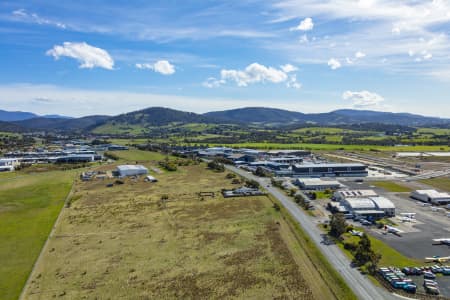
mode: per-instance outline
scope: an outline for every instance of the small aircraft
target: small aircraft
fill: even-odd
[[[450,247],[450,238],[441,238],[439,239],[433,239],[433,244],[438,244],[449,245]]]
[[[399,214],[403,217],[405,217],[409,218],[414,219],[416,215],[416,213],[401,213]]]
[[[434,257],[425,257],[426,262],[432,262],[443,263],[449,261],[450,261],[450,256],[444,257],[436,256],[432,256]]]
[[[405,217],[399,217],[397,218],[403,222],[416,222],[416,219],[415,218]]]
[[[362,237],[362,236],[364,233],[360,231],[354,230],[353,229],[350,233],[354,236],[358,236]]]
[[[385,225],[384,228],[386,232],[391,233],[398,235],[401,233],[405,232],[397,228],[387,225]]]

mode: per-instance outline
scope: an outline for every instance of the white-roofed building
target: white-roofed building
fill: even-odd
[[[334,194],[334,198],[341,203],[341,205],[345,206],[347,210],[355,215],[358,215],[370,217],[377,218],[385,216],[390,217],[395,216],[395,205],[388,199],[384,197],[379,196],[375,191],[371,190],[343,190],[341,191],[336,191]]]
[[[375,204],[371,199],[367,198],[347,198],[342,201],[343,205],[347,207],[350,211],[369,210],[373,210],[377,209]]]
[[[395,206],[392,201],[384,197],[379,196],[377,197],[370,197],[370,201],[371,199],[374,203],[377,209],[385,212],[385,215],[389,217],[395,216]]]
[[[339,201],[348,198],[357,198],[372,197],[376,197],[379,195],[373,190],[342,190],[334,193],[334,197]]]
[[[148,174],[148,169],[145,167],[141,165],[121,165],[117,167],[117,171],[120,177],[133,176],[144,175]]]
[[[303,189],[310,190],[321,190],[332,189],[332,190],[340,188],[342,186],[338,181],[332,180],[323,180],[319,178],[297,178],[294,183],[299,186]]]
[[[424,202],[442,205],[450,203],[450,194],[436,191],[437,190],[416,190],[411,193],[411,198],[413,198]]]
[[[0,161],[0,171],[13,171],[16,169],[14,168],[20,165],[20,164],[19,160],[15,158],[1,158]]]

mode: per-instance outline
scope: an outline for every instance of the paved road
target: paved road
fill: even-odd
[[[299,223],[306,232],[312,239],[334,267],[341,275],[359,299],[370,300],[390,299],[394,300],[400,298],[383,289],[375,286],[369,279],[364,276],[356,269],[351,267],[348,259],[341,251],[337,245],[324,243],[324,235],[317,226],[314,220],[303,211],[282,192],[270,184],[270,179],[257,177],[252,174],[240,169],[230,166],[225,166],[230,170],[248,179],[252,179],[256,180],[271,194],[279,200],[282,204],[292,215]]]

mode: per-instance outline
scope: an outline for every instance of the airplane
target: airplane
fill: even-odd
[[[441,263],[445,262],[450,261],[450,256],[446,257],[434,256],[432,257],[425,257],[426,262],[434,262]]]
[[[433,239],[434,244],[440,244],[449,245],[450,247],[450,238],[441,238],[439,239]]]
[[[409,218],[414,219],[416,215],[416,213],[401,213],[399,214],[403,217],[405,217]]]
[[[401,230],[391,226],[387,225],[384,226],[385,231],[389,232],[390,233],[397,234],[397,235],[404,232],[404,231]]]
[[[352,230],[351,233],[353,236],[358,236],[362,237],[363,233],[363,232],[355,230]]]
[[[397,218],[403,222],[416,222],[416,219],[415,218],[405,217],[399,217]]]

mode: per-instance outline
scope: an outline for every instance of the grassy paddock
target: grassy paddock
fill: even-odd
[[[437,178],[419,180],[424,183],[439,189],[441,189],[445,191],[450,192],[450,178],[448,177],[441,177]]]
[[[74,171],[60,172],[53,172],[25,175],[19,172],[2,175],[0,182],[0,259],[1,263],[0,272],[0,299],[16,299],[19,295],[37,257],[58,215],[72,184],[75,175]]]
[[[126,161],[132,161],[134,162],[139,161],[156,161],[164,159],[166,156],[160,153],[156,152],[139,150],[135,149],[129,149],[131,150],[117,151],[111,151],[107,152],[110,153],[117,157],[121,160]]]
[[[235,187],[224,173],[216,173],[206,170],[206,164],[180,167],[180,172],[166,172],[157,175],[159,182],[149,183],[142,180],[126,179],[124,184],[106,187],[113,179],[79,182],[75,187],[74,201],[69,209],[64,210],[59,225],[49,243],[49,252],[44,254],[37,266],[35,275],[26,290],[26,299],[45,299],[63,295],[68,298],[75,299],[89,298],[166,299],[252,298],[337,299],[331,291],[334,287],[325,282],[315,268],[308,268],[308,260],[302,260],[303,250],[291,247],[295,238],[280,214],[272,208],[272,204],[266,196],[234,198],[222,198],[220,189]],[[215,192],[215,198],[197,195],[201,191]],[[167,194],[167,201],[161,200]],[[155,163],[145,162],[150,166]]]
[[[365,145],[352,145],[330,144],[312,144],[304,143],[292,144],[270,143],[239,143],[235,144],[215,144],[215,146],[224,145],[224,146],[244,148],[269,149],[296,149],[319,150],[341,150],[364,151],[368,151],[372,150],[381,151],[391,151],[395,152],[408,151],[450,151],[450,147],[446,146],[407,146],[401,147],[387,146]]]
[[[411,189],[407,187],[394,182],[388,181],[374,181],[373,184],[374,185],[378,187],[382,188],[390,192],[409,192],[413,191]]]

